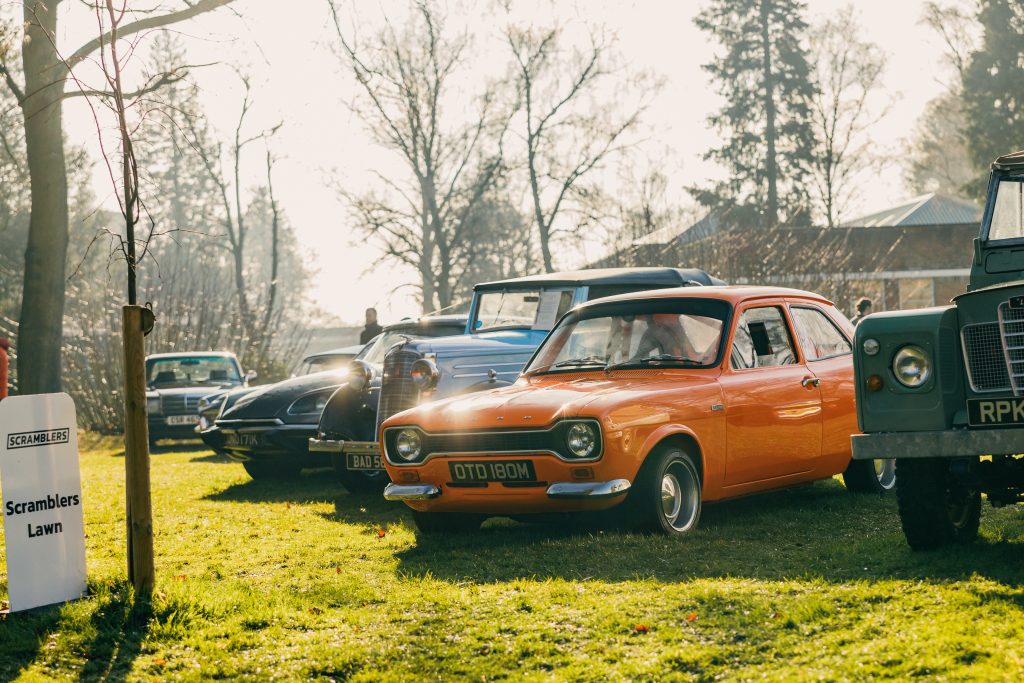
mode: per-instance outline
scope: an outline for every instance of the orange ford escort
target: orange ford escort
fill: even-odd
[[[599,299],[571,311],[561,319],[512,386],[425,404],[392,416],[382,424],[380,438],[390,483],[384,497],[407,503],[421,532],[473,529],[489,516],[526,517],[533,514],[592,511],[621,506],[621,513],[608,511],[632,528],[676,534],[695,528],[703,501],[716,501],[843,474],[850,491],[885,491],[894,485],[893,461],[851,461],[851,434],[856,432],[850,322],[828,301],[817,294],[784,288],[725,286],[648,291]],[[424,360],[417,370],[426,384],[437,379],[437,370]]]

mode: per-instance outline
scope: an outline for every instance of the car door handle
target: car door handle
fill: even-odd
[[[818,387],[820,383],[820,379],[815,377],[806,377],[802,379],[801,384],[804,388],[814,387]]]

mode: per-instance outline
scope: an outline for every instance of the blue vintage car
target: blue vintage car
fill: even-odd
[[[389,416],[425,401],[511,384],[560,317],[577,305],[597,298],[630,292],[675,287],[725,284],[701,270],[661,267],[596,269],[546,274],[481,284],[475,287],[465,334],[452,337],[410,340],[392,347],[383,362],[383,376],[378,384],[367,370],[354,363],[349,372],[349,382],[338,389],[325,406],[316,437],[310,440],[310,451],[330,453],[338,476],[349,490],[381,489],[387,482],[376,441],[378,425]]]

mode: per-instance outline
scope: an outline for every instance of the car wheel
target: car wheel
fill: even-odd
[[[895,488],[896,480],[895,459],[877,459],[875,460],[851,460],[842,477],[847,490],[857,493],[869,493],[882,494],[891,491]]]
[[[478,530],[485,519],[483,515],[463,513],[437,512],[428,512],[412,511],[413,520],[419,532],[423,534],[448,534],[472,532]]]
[[[902,459],[897,464],[896,492],[901,523],[908,545],[914,550],[926,550],[938,548],[951,543],[969,543],[976,537],[980,521],[981,507],[981,495],[979,491],[967,487],[957,481],[949,471],[949,461],[940,459]]]
[[[264,462],[247,461],[243,463],[243,467],[253,480],[273,480],[292,479],[298,477],[301,471],[301,467],[290,463]]]
[[[382,470],[374,471],[353,471],[346,468],[344,454],[333,454],[331,458],[332,467],[337,478],[350,493],[381,492],[390,480],[386,472]]]
[[[685,534],[697,526],[701,511],[701,480],[691,455],[678,448],[668,448],[650,456],[638,475],[627,500],[631,525],[635,530],[669,534]]]

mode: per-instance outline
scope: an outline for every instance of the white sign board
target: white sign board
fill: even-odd
[[[0,481],[6,548],[8,591],[11,610],[17,611],[82,597],[86,590],[84,532],[75,407],[71,397],[64,393],[10,397],[0,401]]]

